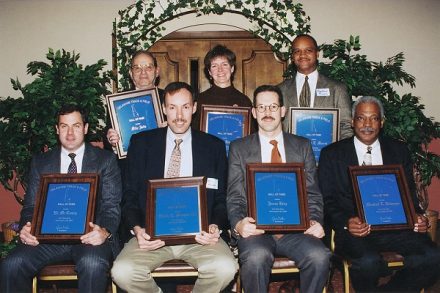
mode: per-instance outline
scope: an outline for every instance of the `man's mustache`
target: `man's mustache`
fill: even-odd
[[[375,131],[375,129],[371,127],[364,127],[359,129],[361,130],[359,131],[366,132],[371,132]]]
[[[188,120],[184,119],[179,118],[177,119],[172,120],[173,123],[186,123],[187,121]]]
[[[263,120],[270,119],[271,120],[275,120],[273,117],[269,116],[265,116],[261,119]]]

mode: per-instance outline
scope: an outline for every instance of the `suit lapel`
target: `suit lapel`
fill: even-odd
[[[292,94],[291,92],[292,98],[292,103],[291,107],[298,107],[298,102],[297,89],[296,80],[296,76],[292,78],[292,87],[291,85]],[[287,110],[289,110],[288,108]]]
[[[152,162],[150,166],[146,166],[147,168],[151,168],[151,166],[154,166],[155,171],[154,173],[158,175],[158,178],[162,178],[164,174],[165,163],[166,143],[166,138],[168,127],[163,127],[165,128],[161,128],[161,131],[159,136],[158,139],[153,142],[150,142],[152,146],[151,148],[151,152],[150,156],[146,156],[149,158],[152,158]]]
[[[96,154],[92,151],[92,147],[88,144],[86,142],[85,147],[85,149],[83,158],[82,167],[81,173],[96,173],[96,166],[98,166],[97,158]]]
[[[54,150],[51,154],[51,156],[48,161],[49,163],[47,166],[47,172],[50,173],[60,173],[61,171],[61,149],[58,145],[58,147],[54,149]]]
[[[262,161],[261,150],[261,144],[259,138],[258,132],[255,133],[249,136],[249,146],[248,151],[249,149],[248,158],[248,162],[260,162]]]

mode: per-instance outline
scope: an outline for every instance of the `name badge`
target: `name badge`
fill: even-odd
[[[317,87],[316,91],[316,95],[319,96],[330,96],[330,92],[329,88],[322,88],[318,89]]]
[[[209,189],[213,189],[217,190],[218,188],[218,179],[212,178],[207,178],[206,188]]]

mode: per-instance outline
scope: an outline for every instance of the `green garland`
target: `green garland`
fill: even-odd
[[[119,12],[119,16],[114,23],[114,28],[117,46],[115,51],[118,71],[118,90],[125,90],[129,88],[129,76],[128,72],[130,56],[139,49],[147,49],[164,36],[161,32],[165,31],[164,23],[184,15],[192,14],[196,17],[203,15],[229,13],[242,15],[250,21],[252,27],[248,31],[263,39],[271,45],[274,52],[284,60],[288,60],[291,40],[297,34],[310,32],[310,19],[305,13],[300,2],[294,5],[293,1],[259,0],[232,1],[204,0],[175,0],[171,1],[157,0],[144,1],[140,0],[127,8]]]

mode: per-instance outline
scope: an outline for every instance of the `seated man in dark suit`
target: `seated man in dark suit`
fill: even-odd
[[[61,146],[47,152],[34,156],[30,168],[30,177],[20,220],[20,244],[1,263],[0,286],[0,292],[31,292],[32,279],[43,267],[49,264],[64,261],[73,261],[76,265],[76,270],[78,274],[78,292],[105,292],[112,260],[119,253],[119,245],[116,234],[120,221],[121,178],[115,155],[110,152],[97,148],[85,143],[84,139],[88,130],[87,115],[85,111],[74,105],[66,105],[61,108],[58,114],[58,123],[56,127]],[[40,244],[37,238],[31,234],[32,218],[41,175],[52,173],[99,173],[99,186],[96,200],[95,223],[88,223],[94,230],[82,236],[80,244]]]
[[[252,113],[258,124],[258,132],[232,142],[230,147],[229,160],[227,205],[230,222],[234,232],[234,236],[238,241],[240,268],[240,274],[245,292],[268,292],[269,278],[275,255],[285,256],[294,261],[300,269],[300,291],[314,293],[322,291],[328,277],[330,252],[324,245],[320,239],[324,236],[323,224],[323,205],[322,196],[318,186],[315,160],[309,140],[283,131],[281,121],[285,114],[285,109],[281,92],[277,86],[259,86],[254,93],[254,106]],[[247,163],[285,163],[288,162],[304,163],[305,169],[307,197],[310,217],[310,227],[303,233],[289,233],[277,235],[267,234],[262,230],[256,228],[255,220],[247,215],[246,167]]]
[[[416,194],[415,185],[412,173],[413,167],[408,149],[403,143],[387,137],[379,135],[384,122],[384,111],[381,102],[373,97],[362,97],[354,103],[352,110],[352,125],[355,135],[330,145],[322,150],[319,163],[319,177],[320,187],[324,197],[326,217],[330,219],[332,228],[335,232],[335,241],[337,252],[352,262],[350,273],[353,285],[357,292],[376,292],[380,290],[384,291],[401,292],[411,291],[416,292],[433,284],[439,275],[440,269],[440,251],[426,233],[427,229],[427,220],[419,206]],[[414,230],[371,231],[369,224],[362,221],[359,217],[353,200],[354,196],[348,170],[348,166],[371,165],[387,165],[389,164],[399,164],[403,166],[415,208],[418,215]],[[387,284],[379,287],[379,278],[391,275],[391,271],[379,253],[383,251],[394,251],[405,257],[404,268],[397,272]]]
[[[132,231],[133,237],[128,241],[115,261],[112,271],[112,277],[119,287],[129,292],[162,292],[151,276],[151,272],[168,260],[181,259],[198,269],[198,278],[192,292],[220,292],[230,283],[237,271],[237,264],[227,244],[221,237],[221,231],[224,235],[229,227],[226,212],[226,156],[224,142],[214,136],[192,129],[190,125],[192,116],[197,106],[193,99],[193,90],[188,84],[181,82],[174,82],[165,87],[165,102],[162,109],[167,118],[168,127],[142,132],[132,136],[127,157],[127,174],[123,190],[124,198],[122,210],[122,219],[125,229]],[[207,205],[209,229],[195,236],[197,244],[175,245],[167,245],[161,240],[152,240],[145,230],[147,185],[145,180],[186,176],[205,176],[207,180]]]

